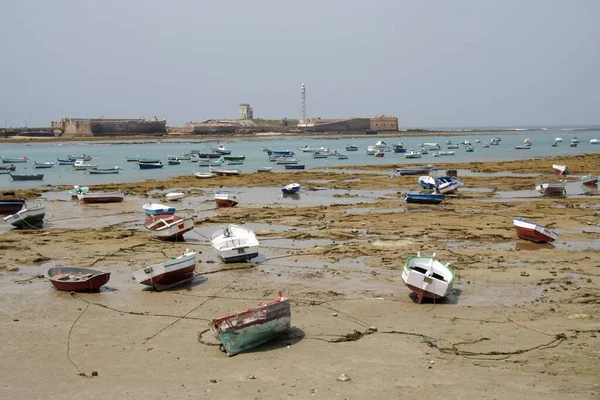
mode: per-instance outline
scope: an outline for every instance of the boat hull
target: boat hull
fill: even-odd
[[[566,193],[565,184],[559,183],[552,183],[548,184],[540,184],[536,186],[536,190],[540,193],[545,196],[564,196]]]
[[[454,271],[437,260],[433,257],[426,257],[418,255],[409,257],[405,264],[402,274],[402,278],[406,286],[417,295],[419,304],[424,298],[437,299],[445,297],[453,285],[455,279],[455,275]]]
[[[548,229],[543,226],[536,224],[532,222],[526,221],[520,218],[516,218],[513,222],[516,232],[519,238],[537,243],[547,243],[554,242],[558,237],[557,233]]]
[[[25,203],[25,199],[0,199],[0,214],[14,214],[24,208]]]
[[[124,199],[124,192],[118,192],[116,193],[88,193],[78,194],[78,198],[81,203],[88,204],[109,203],[122,202]]]
[[[433,194],[429,195],[413,194],[407,193],[404,200],[408,203],[427,204],[439,204],[445,199],[445,195],[442,194],[438,195]]]
[[[8,216],[4,218],[4,221],[9,223],[13,226],[20,229],[33,228],[40,228],[43,224],[43,220],[45,216],[45,207],[41,206],[30,209],[23,209],[14,214]]]
[[[110,273],[81,268],[65,268],[58,267],[49,269],[46,275],[56,289],[64,291],[74,291],[78,292],[89,291],[97,291],[110,280]],[[73,281],[57,279],[61,273],[71,274],[76,273],[82,274],[89,273],[94,275],[87,279],[83,279],[78,281]]]
[[[141,284],[151,286],[158,290],[164,290],[189,281],[193,279],[193,275],[196,265],[196,252],[190,253],[187,252],[182,256],[164,263],[140,269],[134,273],[134,278]]]
[[[44,174],[40,174],[22,175],[18,175],[10,173],[9,174],[10,176],[13,180],[18,181],[40,180],[43,180]]]
[[[162,240],[177,240],[183,237],[184,234],[194,228],[194,223],[192,217],[184,218],[173,215],[170,216],[151,216],[145,221],[144,225],[155,238]]]

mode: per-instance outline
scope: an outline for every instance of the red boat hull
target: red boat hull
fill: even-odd
[[[408,285],[406,286],[417,295],[419,300],[419,303],[421,303],[423,298],[438,299],[442,298],[442,296],[440,296],[434,293],[426,291],[418,287],[411,285],[406,284]]]
[[[14,214],[18,212],[24,207],[25,201],[22,199],[10,199],[6,200],[0,200],[0,214],[5,214],[9,215]]]
[[[195,264],[188,267],[158,275],[150,279],[145,280],[139,283],[146,285],[151,286],[159,290],[193,279],[193,273],[196,266]]]
[[[521,227],[515,227],[518,237],[522,239],[527,240],[538,243],[542,243],[553,242],[554,238],[548,236],[534,229],[529,229]]]
[[[110,277],[110,273],[104,273],[93,276],[89,279],[84,281],[72,282],[68,282],[57,280],[50,278],[51,283],[53,284],[56,289],[64,291],[97,291],[105,284],[109,281]]]
[[[217,207],[233,207],[238,204],[238,202],[234,200],[226,199],[215,199]]]

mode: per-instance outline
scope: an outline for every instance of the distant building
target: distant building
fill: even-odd
[[[370,118],[370,129],[378,131],[398,131],[398,118],[389,116],[378,115],[378,116]]]
[[[58,121],[51,121],[52,128],[57,135],[70,136],[102,136],[152,134],[166,134],[166,119],[159,120],[155,117],[150,120],[142,119],[108,119],[102,118],[98,119],[86,118],[70,118],[64,117]]]
[[[240,119],[243,120],[252,120],[253,118],[253,110],[250,106],[249,104],[241,104],[239,105]]]

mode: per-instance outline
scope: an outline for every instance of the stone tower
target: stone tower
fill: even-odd
[[[250,106],[249,104],[241,104],[239,105],[240,119],[243,120],[252,120],[253,118],[253,110]]]

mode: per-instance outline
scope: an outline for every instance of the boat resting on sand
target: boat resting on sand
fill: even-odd
[[[4,214],[4,215],[17,213],[17,212],[25,207],[25,200],[20,198],[13,199],[0,199],[0,214]]]
[[[423,256],[419,253],[409,257],[406,262],[402,274],[402,278],[406,285],[411,290],[417,295],[418,303],[422,302],[423,298],[439,299],[445,297],[455,281],[455,273],[447,264],[445,265],[435,257],[435,253],[431,256]]]
[[[289,299],[284,297],[278,292],[278,299],[241,312],[218,318],[213,319],[209,324],[210,329],[214,336],[221,343],[220,347],[229,357],[249,349],[256,347],[269,341],[290,329],[291,325],[291,316]]]
[[[187,248],[184,253],[176,258],[174,257],[165,262],[158,264],[145,267],[135,272],[133,275],[137,282],[141,284],[150,286],[159,291],[167,289],[192,280],[194,271],[196,266],[196,252]]]
[[[214,176],[216,175],[211,172],[193,172],[193,174],[196,178],[201,179],[211,178],[216,177]]]
[[[27,208],[25,206],[19,211],[14,214],[9,215],[4,217],[4,221],[16,227],[21,229],[34,228],[40,228],[43,224],[43,220],[45,216],[45,205],[34,205],[33,207]]]
[[[69,194],[70,194],[72,199],[78,199],[78,194],[81,193],[87,193],[89,190],[88,186],[82,187],[75,185],[74,188],[69,190]]]
[[[209,171],[217,175],[240,175],[242,170],[238,169],[233,169],[219,168],[215,168],[211,166],[209,166]]]
[[[238,204],[238,200],[237,196],[234,195],[227,192],[216,192],[214,195],[217,208],[218,207],[233,207],[237,205]]]
[[[522,239],[527,240],[538,243],[547,243],[552,242],[558,239],[559,235],[555,232],[543,226],[523,219],[519,217],[513,220],[513,224],[516,230],[518,237]]]
[[[404,198],[407,203],[428,204],[440,204],[445,198],[445,194],[428,194],[410,193],[406,193]]]
[[[177,240],[183,237],[184,233],[188,232],[194,228],[194,222],[192,217],[180,217],[174,214],[170,215],[150,215],[145,221],[144,225],[155,238],[162,240]]]
[[[66,291],[97,291],[110,280],[110,273],[85,268],[69,267],[55,267],[49,269],[46,273],[46,277],[49,279],[56,289]]]
[[[147,215],[170,215],[176,213],[176,208],[164,205],[158,203],[154,203],[148,202],[150,203],[145,203],[142,207],[144,211]]]
[[[566,183],[562,182],[556,183],[545,183],[536,185],[535,189],[540,193],[545,196],[566,196]]]
[[[231,224],[226,226],[222,226],[210,236],[210,240],[211,246],[219,252],[219,256],[223,262],[245,262],[258,256],[259,244],[255,234],[252,230],[237,225]]]
[[[122,202],[124,199],[124,192],[87,192],[83,192],[76,194],[80,202],[85,204],[106,203],[111,203]]]
[[[568,174],[568,169],[567,165],[563,165],[554,164],[552,167],[554,171],[557,175],[562,176]]]
[[[582,184],[588,186],[596,186],[598,183],[599,179],[598,175],[592,175],[591,173],[589,174],[584,176],[580,179]]]

